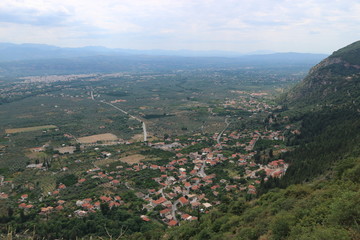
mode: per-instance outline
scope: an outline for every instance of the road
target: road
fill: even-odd
[[[144,142],[148,141],[147,140],[147,135],[146,126],[145,122],[142,122],[143,133],[144,137]]]
[[[204,171],[205,166],[206,162],[206,160],[204,160],[202,165],[198,173],[198,176],[202,178],[205,177],[206,177],[206,173]]]
[[[217,142],[220,146],[221,145],[220,140],[221,137],[226,130],[230,124],[228,121],[228,118],[225,118],[226,127],[221,131],[217,137]]]
[[[145,122],[141,120],[141,119],[137,117],[132,115],[126,111],[116,106],[111,103],[106,102],[103,100],[100,101],[100,102],[111,106],[116,109],[127,115],[131,118],[138,121],[142,124],[144,140],[145,143],[147,140],[147,133],[146,126]],[[93,90],[91,90],[91,97],[95,102],[94,93],[93,95]]]
[[[161,188],[158,192],[161,192],[159,193],[163,196],[162,197],[166,198],[166,197],[163,192],[163,189],[165,188]]]
[[[174,220],[177,221],[176,217],[177,205],[179,204],[179,200],[177,200],[172,204],[172,208],[171,213]]]

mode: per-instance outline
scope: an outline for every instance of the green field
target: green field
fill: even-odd
[[[41,130],[44,130],[57,128],[57,126],[53,125],[42,125],[44,126],[27,127],[23,128],[19,128],[5,129],[5,133],[8,134],[18,133],[25,132],[29,132]]]

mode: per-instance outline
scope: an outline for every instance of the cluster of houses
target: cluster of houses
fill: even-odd
[[[193,136],[184,140],[167,138],[164,142],[149,143],[149,147],[175,152],[176,156],[168,162],[162,165],[146,162],[135,163],[127,166],[119,165],[110,171],[96,166],[85,171],[73,187],[79,187],[83,184],[94,179],[101,179],[101,187],[114,189],[126,187],[135,191],[136,196],[144,200],[143,209],[149,212],[157,212],[160,219],[169,226],[176,226],[182,221],[193,221],[198,219],[201,213],[205,213],[214,206],[221,204],[217,196],[230,191],[254,195],[257,194],[257,188],[262,180],[266,181],[270,177],[283,177],[289,165],[279,158],[266,164],[254,163],[255,152],[254,148],[257,142],[262,139],[271,140],[284,140],[283,131],[255,131],[245,130],[243,131],[234,131],[227,135],[222,133],[220,142],[211,147],[188,153],[180,150],[190,146],[209,141],[210,139],[217,140],[219,136],[216,132],[212,137],[200,136]],[[100,204],[107,204],[110,209],[126,204],[120,196],[110,194],[91,198],[79,199],[69,202],[62,200],[62,191],[67,187],[63,184],[59,184],[56,189],[48,193],[48,196],[53,196],[57,200],[52,204],[41,208],[39,214],[46,215],[58,211],[63,211],[69,208],[74,213],[70,216],[84,217],[93,212],[100,211]],[[127,172],[140,172],[147,169],[157,172],[156,176],[148,180],[156,183],[157,188],[141,189],[136,189],[128,183]],[[209,174],[211,168],[227,162],[244,169],[244,174],[230,177],[235,180],[245,179],[245,181],[230,181],[230,179],[220,179],[215,173]],[[240,102],[231,99],[224,104],[228,106],[236,106],[240,109],[239,103],[246,111],[254,112],[271,108],[267,104],[258,102],[254,94],[249,101],[248,96],[240,98]],[[18,208],[26,210],[34,208],[34,204],[28,200],[28,194],[23,194],[18,201]],[[233,146],[244,148],[246,153],[235,153],[230,156],[223,153],[222,147]],[[43,164],[29,164],[28,168],[44,169]],[[113,158],[112,154],[108,152],[101,152],[103,158]],[[138,216],[144,221],[152,221],[151,217],[144,215]],[[0,199],[5,199],[9,197],[7,193],[1,192]],[[43,151],[44,147],[30,149],[34,152]],[[60,171],[68,171],[68,167],[63,167]],[[287,149],[278,147],[280,151],[287,151]],[[292,134],[298,134],[297,130],[293,130]],[[285,129],[293,128],[290,126]],[[261,177],[259,172],[263,173]]]
[[[248,111],[254,113],[263,111],[267,111],[273,109],[273,106],[272,106],[268,104],[263,101],[260,101],[258,97],[262,97],[267,95],[267,93],[251,93],[239,91],[231,91],[234,93],[238,93],[242,94],[235,99],[227,99],[223,105],[224,108],[230,108],[228,107],[235,108],[241,110]]]
[[[178,140],[171,144],[159,143],[152,147],[159,148],[165,146],[176,152],[176,157],[163,165],[158,165],[146,162],[136,163],[127,167],[120,165],[111,171],[105,171],[97,166],[87,170],[73,187],[79,187],[86,182],[92,179],[102,179],[102,187],[115,188],[125,186],[136,191],[127,184],[126,172],[131,171],[139,172],[146,169],[158,171],[161,175],[150,180],[157,182],[157,189],[141,189],[135,194],[146,202],[142,207],[149,212],[158,211],[158,217],[166,224],[170,226],[178,225],[181,221],[196,221],[201,213],[205,213],[212,207],[221,203],[216,197],[223,192],[236,191],[251,194],[256,194],[256,188],[260,183],[261,179],[257,172],[264,170],[266,176],[265,181],[270,177],[280,177],[285,174],[288,164],[280,159],[273,161],[266,165],[257,164],[253,162],[254,154],[253,148],[258,139],[280,139],[282,132],[238,132],[234,131],[227,136],[222,137],[222,144],[226,145],[228,141],[240,139],[249,139],[249,141],[239,144],[247,150],[247,154],[236,153],[226,158],[221,150],[215,146],[201,149],[201,151],[184,154],[179,151],[185,146],[192,145],[208,139],[203,137],[197,140],[187,139],[187,145]],[[56,203],[41,208],[39,214],[46,215],[58,211],[62,211],[67,208],[71,208],[75,217],[85,217],[90,213],[100,210],[100,204],[105,203],[111,208],[125,204],[119,196],[104,195],[97,199],[93,198],[79,199],[67,205],[62,199],[61,191],[67,188],[64,184],[59,184],[56,189],[47,194],[55,197]],[[216,174],[207,174],[209,169],[228,160],[236,165],[244,167],[245,175],[232,177],[235,179],[246,178],[246,184],[235,183],[231,184],[229,179],[218,179]],[[28,201],[28,195],[24,194],[20,197],[18,208],[27,210],[34,208],[34,204]],[[145,221],[152,221],[151,217],[141,214],[141,219]],[[1,193],[0,198],[8,197],[6,193]],[[61,171],[68,171],[68,167],[63,167]],[[113,156],[104,154],[107,159]]]
[[[190,214],[201,210],[205,212],[214,205],[222,203],[217,200],[211,200],[202,190],[206,187],[210,188],[210,194],[217,197],[220,191],[244,191],[250,194],[256,194],[256,187],[260,182],[260,178],[256,173],[264,169],[267,177],[280,177],[285,173],[288,166],[283,160],[279,160],[273,161],[266,165],[257,164],[252,161],[255,152],[250,152],[246,154],[234,154],[230,157],[224,157],[220,150],[215,148],[205,148],[198,152],[192,152],[188,154],[177,153],[176,158],[170,161],[165,165],[161,166],[144,162],[134,164],[130,167],[124,169],[126,171],[134,171],[138,172],[147,169],[158,170],[162,176],[151,179],[158,183],[158,189],[148,189],[145,194],[141,194],[141,198],[147,202],[143,207],[149,211],[158,210],[161,218],[164,222],[170,226],[178,224],[180,220],[185,220],[192,221],[198,218]],[[250,179],[251,184],[229,184],[227,180],[223,179],[219,182],[215,182],[216,174],[206,174],[205,170],[225,161],[232,161],[240,166],[244,166],[246,171],[245,178]],[[270,132],[263,135],[266,138],[279,136],[281,134]],[[253,134],[257,139],[263,136],[258,132]],[[237,139],[238,135],[234,132],[230,135]],[[253,137],[250,142],[244,145],[252,145]],[[119,170],[124,168],[120,165]]]

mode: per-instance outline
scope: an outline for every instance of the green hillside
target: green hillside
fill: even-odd
[[[344,60],[351,64],[355,65],[359,65],[360,63],[360,40],[349,45],[334,52],[331,57],[334,58],[339,57]]]
[[[314,67],[304,81],[284,95],[281,100],[286,110],[280,113],[281,116],[287,116],[293,124],[300,124],[300,134],[287,140],[287,144],[294,146],[295,150],[284,155],[285,161],[289,162],[290,166],[284,178],[280,180],[271,179],[266,183],[262,183],[262,195],[258,199],[250,201],[243,199],[229,199],[228,204],[215,209],[196,223],[185,223],[178,228],[171,229],[163,238],[168,239],[297,239],[360,239],[360,124],[360,83],[360,67],[355,64],[360,63],[360,42],[356,42],[335,52],[329,57]]]
[[[330,56],[322,61],[311,69],[307,77],[294,88],[282,97],[283,102],[292,106],[301,107],[309,106],[309,105],[317,107],[333,105],[343,108],[343,104],[350,105],[356,105],[360,98],[360,42],[358,41],[343,48],[335,52]]]
[[[347,159],[337,165],[330,180],[318,180],[308,184],[292,185],[285,189],[275,189],[263,195],[257,200],[248,203],[243,200],[232,201],[227,205],[220,208],[203,217],[199,223],[186,223],[178,228],[172,229],[165,239],[247,239],[251,240],[262,239],[290,239],[295,240],[322,239],[335,240],[360,239],[360,182],[358,177],[360,173],[360,159]]]

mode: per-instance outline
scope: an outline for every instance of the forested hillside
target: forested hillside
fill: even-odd
[[[332,55],[322,61],[311,69],[308,75],[303,81],[290,91],[284,95],[284,103],[303,107],[318,106],[328,106],[342,108],[349,106],[343,106],[343,104],[348,104],[358,106],[358,102],[360,97],[360,47],[360,40],[333,53]]]

